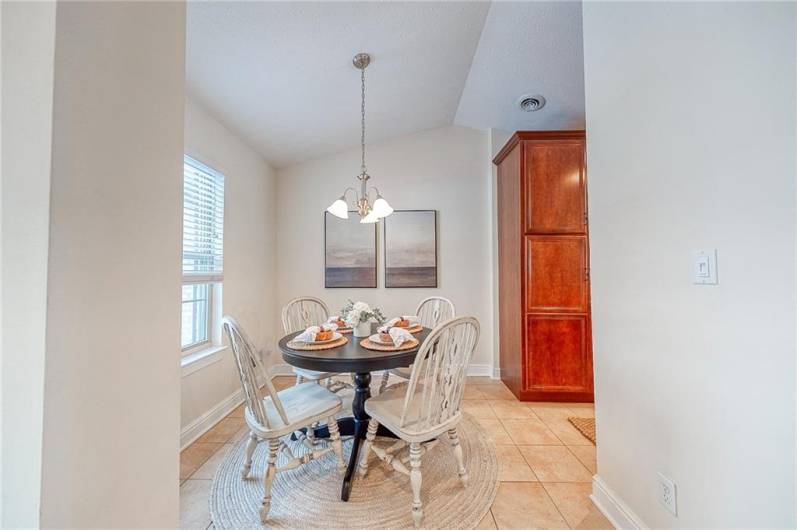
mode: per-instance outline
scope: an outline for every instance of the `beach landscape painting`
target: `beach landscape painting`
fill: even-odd
[[[436,210],[398,210],[384,219],[385,273],[385,286],[394,288],[409,287],[437,287],[436,217]]]
[[[376,224],[360,224],[358,215],[349,215],[349,219],[340,219],[325,211],[325,288],[375,288],[377,284],[376,249]]]

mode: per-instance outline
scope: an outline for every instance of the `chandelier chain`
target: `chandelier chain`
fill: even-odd
[[[361,70],[361,172],[363,175],[367,173],[365,161],[365,69],[364,66]]]

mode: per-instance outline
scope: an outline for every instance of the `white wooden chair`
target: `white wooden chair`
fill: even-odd
[[[244,418],[250,430],[250,435],[246,450],[246,458],[240,475],[245,479],[251,471],[253,454],[260,441],[268,441],[267,467],[263,477],[264,494],[260,514],[263,524],[267,520],[271,502],[271,487],[276,473],[289,470],[316,459],[331,451],[335,452],[339,471],[345,468],[342,445],[335,416],[342,408],[341,400],[337,395],[320,385],[310,382],[293,386],[279,392],[275,390],[268,372],[262,366],[243,330],[231,316],[224,316],[222,323],[234,355],[246,404]],[[300,430],[326,419],[330,434],[331,447],[317,448]],[[296,456],[280,438],[295,432],[298,438],[310,451],[302,456]],[[285,452],[290,456],[287,464],[277,467],[276,463],[279,452]],[[258,386],[257,376],[259,372],[268,395],[263,397]]]
[[[294,299],[284,306],[282,310],[282,321],[285,335],[303,330],[310,326],[324,324],[330,316],[328,306],[319,298],[305,296]],[[330,378],[338,374],[334,372],[323,372],[293,367],[293,371],[296,376],[296,384],[300,384],[306,381],[318,382],[326,379],[330,385]]]
[[[409,382],[394,386],[365,402],[365,410],[371,416],[362,452],[359,470],[363,476],[367,473],[369,452],[372,452],[396,471],[409,475],[413,494],[412,513],[415,525],[419,526],[423,517],[421,494],[421,455],[437,443],[438,438],[446,432],[457,464],[457,472],[464,485],[467,481],[468,475],[465,467],[463,451],[460,445],[457,430],[461,417],[460,405],[466,381],[467,367],[478,340],[480,328],[477,320],[472,317],[460,317],[446,321],[433,330],[423,343],[413,364]],[[374,445],[375,435],[380,424],[395,434],[401,440],[386,449]],[[409,443],[409,456],[400,457],[398,452]],[[410,465],[409,471],[406,466],[408,460]]]
[[[455,317],[455,305],[448,299],[443,297],[433,296],[423,299],[416,310],[416,314],[422,326],[432,329],[441,323]],[[400,367],[383,372],[378,393],[382,393],[387,387],[389,378],[391,374],[401,379],[408,380],[410,377],[411,367]]]

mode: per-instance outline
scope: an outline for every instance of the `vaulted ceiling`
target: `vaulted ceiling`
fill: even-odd
[[[373,142],[408,133],[453,124],[479,128],[499,128],[504,130],[577,128],[584,126],[584,104],[581,13],[580,2],[261,2],[189,2],[186,79],[189,94],[278,168],[359,145],[360,76],[350,62],[355,53],[366,50],[373,58],[366,72],[368,142]],[[516,104],[520,95],[541,93],[547,100],[546,108],[534,113],[521,112]]]

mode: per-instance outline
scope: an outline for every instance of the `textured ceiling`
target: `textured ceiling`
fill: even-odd
[[[583,128],[585,124],[582,25],[581,2],[494,2],[491,6],[460,102],[455,121],[459,125],[481,128],[499,128],[507,131],[526,130],[547,130]],[[522,94],[543,95],[548,102],[542,110],[534,112],[521,112],[516,104]]]
[[[494,127],[508,130],[539,128],[570,128],[584,125],[580,3],[549,2],[408,2],[188,2],[186,81],[189,94],[278,168],[359,145],[360,75],[350,62],[357,51],[368,51],[374,59],[367,71],[367,141],[374,142],[399,135],[455,123],[478,128]],[[522,113],[512,106],[519,95],[526,92],[543,93],[549,105],[537,114]]]

